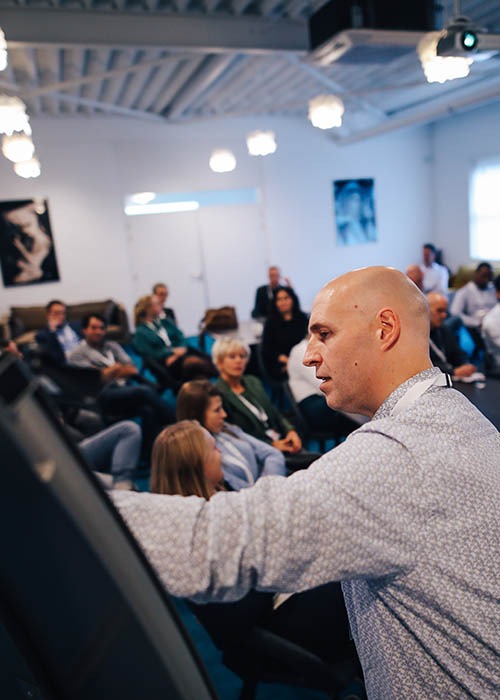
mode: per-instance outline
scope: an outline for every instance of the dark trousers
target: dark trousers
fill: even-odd
[[[232,646],[245,637],[254,626],[262,627],[307,649],[327,661],[334,661],[349,644],[349,625],[340,583],[331,582],[310,590],[295,594],[273,611],[273,593],[252,591],[239,601],[232,603],[213,603],[202,605],[189,602],[190,607],[211,636],[216,645],[222,649]]]
[[[164,426],[175,422],[175,416],[169,407],[157,393],[150,386],[138,386],[132,385],[122,386],[111,384],[103,389],[99,396],[99,402],[104,412],[116,416],[127,418],[136,416],[140,417],[143,434],[143,454],[149,455],[153,442],[157,435]]]

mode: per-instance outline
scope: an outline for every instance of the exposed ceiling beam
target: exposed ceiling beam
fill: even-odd
[[[349,136],[332,137],[335,142],[340,145],[348,145],[362,141],[369,138],[393,131],[397,129],[429,123],[463,111],[481,106],[486,103],[500,100],[500,85],[496,81],[487,85],[475,90],[467,90],[465,94],[452,99],[447,95],[437,99],[430,104],[417,106],[410,109],[401,110],[396,116],[387,119],[383,122],[368,129],[359,131]]]
[[[108,112],[113,112],[125,116],[131,116],[137,118],[160,122],[165,122],[165,119],[159,115],[153,114],[148,112],[127,108],[112,104],[84,98],[82,97],[60,93],[54,93],[51,97],[63,102],[74,103],[100,110]]]
[[[88,76],[83,76],[69,80],[54,83],[46,85],[33,89],[23,90],[21,96],[27,99],[44,94],[67,89],[77,86],[97,82],[101,82],[105,79],[121,77],[138,72],[179,60],[183,57],[177,54],[175,57],[168,55],[157,59],[106,71]]]
[[[293,55],[288,55],[287,57],[288,61],[300,69],[305,73],[311,76],[320,83],[326,86],[331,91],[333,90],[338,96],[348,94],[348,91],[337,82],[333,80],[326,75],[317,67],[303,61]],[[373,105],[368,100],[356,97],[355,98],[360,106],[374,114],[377,118],[385,117],[385,113],[380,109]]]
[[[215,52],[235,51],[248,53],[271,52],[277,51],[304,52],[308,50],[308,34],[306,21],[298,20],[244,17],[181,16],[149,13],[145,14],[49,9],[24,8],[1,9],[1,22],[9,48],[54,45],[61,47],[81,46],[90,47],[108,46],[117,47],[135,47],[175,48]]]

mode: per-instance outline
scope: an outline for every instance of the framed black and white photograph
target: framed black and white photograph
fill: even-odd
[[[4,201],[0,202],[0,264],[4,287],[10,287],[48,282],[60,281],[53,238],[50,223],[47,200],[34,198],[32,199]]]
[[[333,194],[337,235],[337,246],[347,246],[377,241],[378,238],[376,224],[375,208],[374,179],[362,178],[364,179],[337,180],[333,182]]]

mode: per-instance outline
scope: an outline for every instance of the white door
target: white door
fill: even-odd
[[[134,299],[150,292],[154,282],[165,282],[170,290],[168,305],[175,309],[180,328],[188,335],[196,334],[206,308],[232,305],[236,307],[239,320],[249,319],[256,287],[265,282],[266,244],[258,205],[254,204],[205,206],[194,212],[188,212],[128,217],[128,243]]]
[[[175,310],[180,327],[188,336],[196,333],[206,305],[206,296],[199,239],[200,235],[197,212],[178,213],[128,217],[128,231],[129,255],[135,299],[151,292],[152,286],[157,282],[165,282],[171,292],[167,303]]]

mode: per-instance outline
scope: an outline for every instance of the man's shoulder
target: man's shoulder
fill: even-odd
[[[485,314],[482,325],[483,329],[491,324],[498,326],[500,319],[500,301],[496,305]]]

